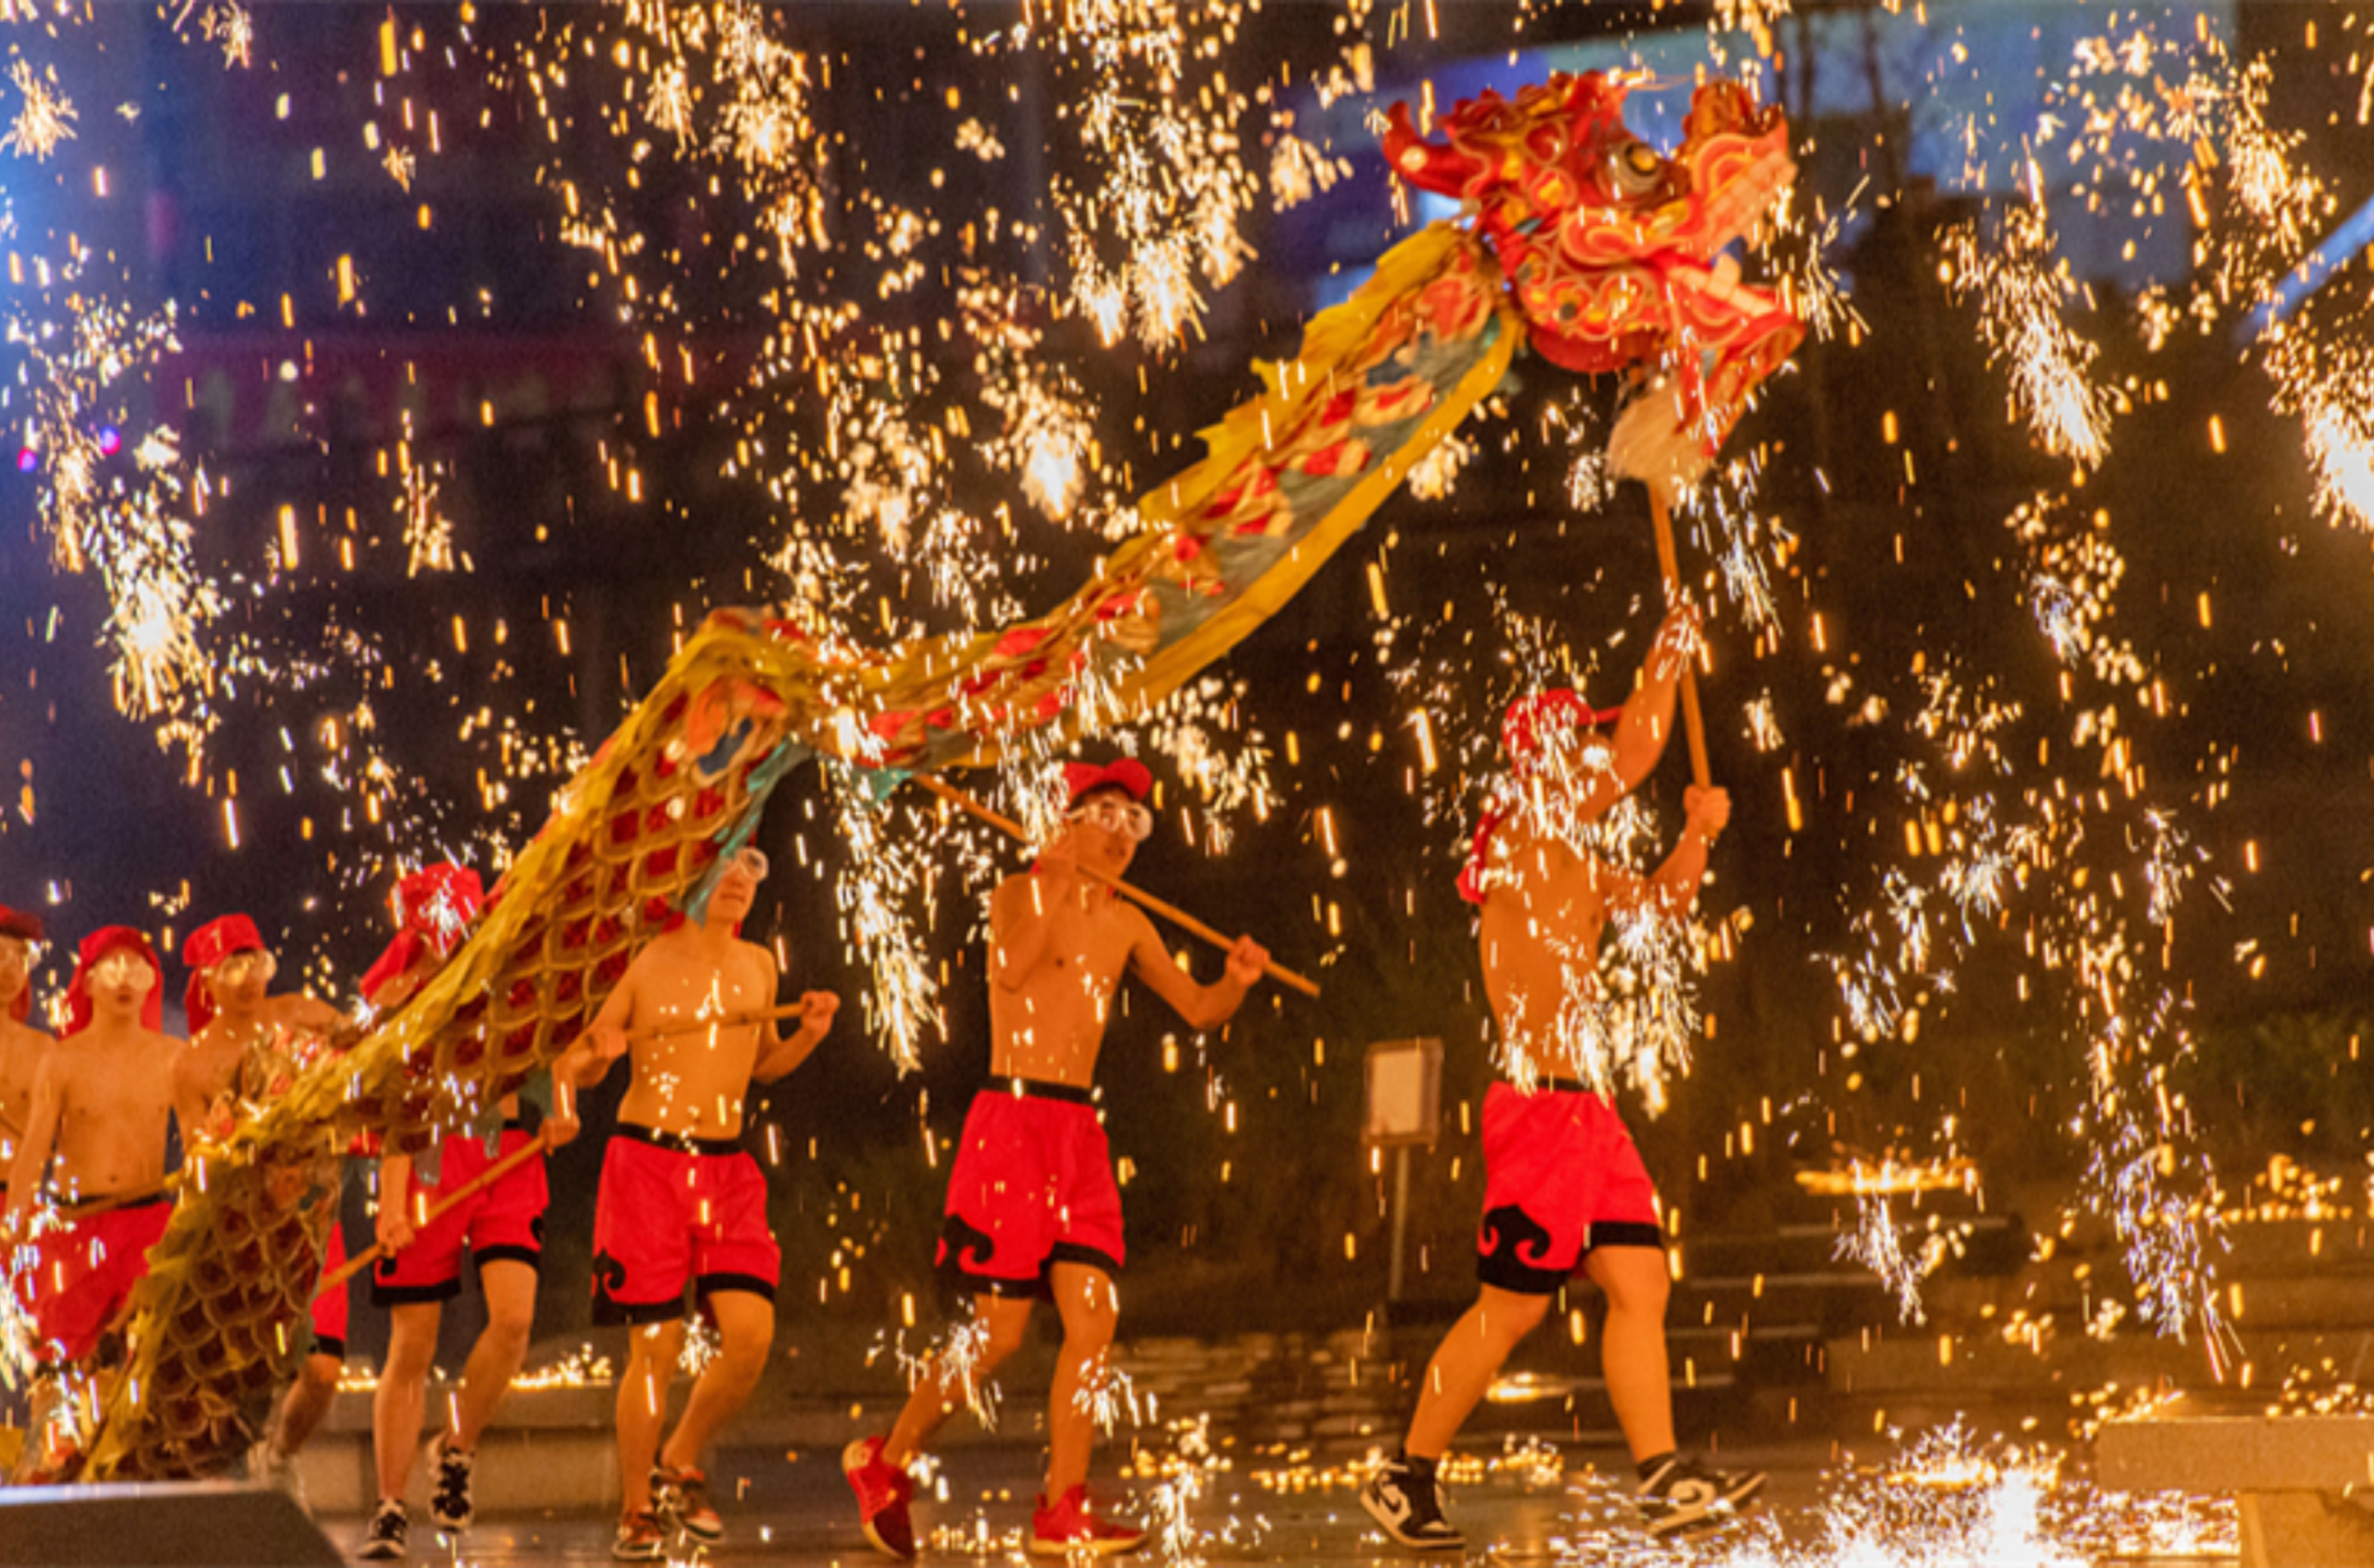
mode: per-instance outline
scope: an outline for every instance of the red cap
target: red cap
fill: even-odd
[[[1570,729],[1592,729],[1613,722],[1621,716],[1622,708],[1592,709],[1572,688],[1554,687],[1512,702],[1504,718],[1503,744],[1519,779],[1533,772],[1552,738]],[[1457,881],[1461,897],[1476,905],[1485,902],[1491,841],[1498,827],[1507,820],[1512,809],[1496,801],[1486,808],[1480,817],[1468,857]]]
[[[1068,806],[1093,790],[1109,786],[1117,786],[1126,790],[1135,800],[1143,801],[1152,787],[1152,776],[1144,765],[1133,758],[1124,757],[1104,766],[1083,762],[1071,762],[1064,765]]]
[[[256,927],[247,916],[236,914],[218,919],[198,929],[184,942],[181,962],[193,972],[185,989],[185,1009],[190,1035],[194,1037],[211,1022],[217,1011],[204,978],[205,972],[236,953],[265,951],[265,946]]]
[[[132,952],[147,964],[155,978],[142,1010],[143,1025],[153,1032],[161,1028],[163,974],[148,938],[138,930],[123,926],[108,926],[89,934],[79,946],[76,971],[67,992],[68,1023],[61,1036],[69,1037],[90,1026],[94,1014],[88,979],[90,969],[112,954]]]
[[[1593,709],[1572,688],[1556,687],[1512,702],[1504,717],[1503,745],[1520,777],[1530,772],[1551,740],[1565,730],[1595,728],[1614,721],[1621,716],[1622,708]]]
[[[11,938],[30,942],[39,942],[43,937],[43,924],[37,916],[0,905],[0,938]],[[25,1023],[29,1017],[32,996],[31,979],[29,974],[25,987],[9,1008],[10,1016],[18,1023]]]
[[[485,902],[482,885],[476,872],[447,863],[428,866],[401,879],[392,900],[400,932],[363,977],[361,988],[366,1000],[371,1000],[389,983],[406,972],[425,951],[433,951],[441,960],[452,954]]]

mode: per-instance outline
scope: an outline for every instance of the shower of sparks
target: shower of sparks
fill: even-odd
[[[1352,173],[1352,166],[1346,158],[1332,158],[1287,128],[1276,132],[1272,144],[1269,182],[1276,206],[1283,211],[1328,190]]]
[[[975,1317],[952,1328],[939,1344],[920,1355],[911,1355],[904,1350],[903,1340],[887,1347],[911,1390],[927,1376],[934,1379],[943,1401],[958,1396],[984,1431],[995,1431],[998,1414],[998,1392],[995,1383],[980,1373],[981,1359],[989,1340],[987,1321]],[[879,1351],[868,1356],[869,1363]]]
[[[449,572],[454,568],[452,527],[438,505],[439,486],[435,479],[418,466],[407,466],[404,472],[400,507],[404,521],[404,537],[408,552],[407,575],[417,576],[424,571]]]
[[[254,37],[253,18],[247,7],[229,0],[218,0],[206,5],[197,20],[201,35],[222,48],[225,66],[251,67]],[[178,31],[195,6],[195,0],[185,0],[172,22]]]
[[[160,426],[134,444],[132,462],[124,465],[102,450],[97,426],[101,418],[121,418],[129,383],[175,344],[170,310],[142,320],[113,301],[86,295],[69,324],[16,314],[8,319],[7,340],[24,351],[32,404],[28,446],[41,457],[41,503],[56,562],[68,572],[95,571],[108,592],[116,704],[130,718],[183,724],[201,736],[208,727],[198,708],[213,681],[213,667],[199,643],[199,631],[222,609],[221,592],[197,572],[182,501],[190,487],[173,434]]]
[[[903,913],[920,895],[925,879],[925,847],[913,825],[894,836],[890,831],[892,807],[873,800],[863,778],[852,769],[830,766],[835,805],[847,854],[836,880],[836,895],[842,913],[847,941],[871,968],[874,985],[867,1000],[868,1022],[901,1073],[921,1066],[921,1047],[926,1031],[940,1027],[936,986],[917,925]]]
[[[1900,1321],[1918,1325],[1926,1321],[1920,1293],[1921,1282],[1943,1262],[1947,1247],[1935,1232],[1909,1257],[1905,1249],[1905,1232],[1897,1224],[1887,1198],[1883,1193],[1861,1192],[1857,1193],[1858,1226],[1854,1232],[1841,1235],[1834,1244],[1833,1258],[1854,1260],[1871,1270],[1897,1297]],[[1860,1176],[1863,1168],[1858,1162],[1855,1173]]]
[[[1063,222],[1072,301],[1109,345],[1131,331],[1150,349],[1173,347],[1203,316],[1206,289],[1231,282],[1251,254],[1238,227],[1258,184],[1244,167],[1234,123],[1246,101],[1217,71],[1197,82],[1190,73],[1210,69],[1203,41],[1234,25],[1219,8],[1169,0],[1085,0],[1059,10],[1044,46],[1086,79],[1067,113],[1095,173],[1085,182],[1057,172],[1050,193]],[[1218,105],[1197,115],[1199,86],[1203,103]]]
[[[2126,572],[2125,561],[2110,541],[2109,513],[2098,511],[2083,521],[2073,518],[2065,497],[2046,494],[2020,506],[2005,521],[2029,559],[2028,598],[2039,626],[2063,663],[2088,665],[2095,678],[2109,685],[2139,685],[2145,677],[2145,666],[2130,645],[2108,636],[2118,588]]]
[[[6,136],[0,136],[0,148],[44,162],[58,146],[76,135],[72,126],[78,114],[70,102],[53,85],[39,79],[29,60],[19,58],[10,71],[10,78],[24,99]]]
[[[2008,369],[2012,416],[2026,423],[2046,451],[2092,468],[2107,457],[2110,426],[2119,403],[2115,393],[2088,378],[2100,349],[2072,331],[2063,317],[2076,291],[2064,264],[2055,261],[2053,235],[2040,204],[2003,207],[1992,233],[1983,236],[1975,222],[1947,229],[1942,242],[1956,295],[1979,304],[1979,328],[1993,360]]]

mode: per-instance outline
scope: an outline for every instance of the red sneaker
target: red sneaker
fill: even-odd
[[[864,1438],[848,1445],[843,1454],[843,1469],[860,1505],[864,1531],[869,1542],[885,1555],[911,1562],[918,1553],[910,1511],[915,1482],[906,1471],[883,1461],[880,1457],[884,1438]]]
[[[1034,1512],[1029,1551],[1040,1555],[1066,1556],[1081,1552],[1097,1556],[1123,1554],[1139,1549],[1145,1539],[1145,1531],[1094,1514],[1084,1485],[1074,1487],[1052,1506],[1042,1494]]]

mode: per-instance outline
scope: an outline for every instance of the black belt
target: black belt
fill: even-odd
[[[1086,1106],[1094,1104],[1093,1092],[1087,1088],[1020,1077],[999,1079],[983,1093],[1005,1094],[1022,1098],[1044,1098]]]
[[[739,1139],[703,1139],[686,1134],[669,1132],[639,1124],[621,1122],[617,1129],[617,1134],[633,1141],[688,1153],[715,1156],[735,1154],[742,1152],[743,1146]]]

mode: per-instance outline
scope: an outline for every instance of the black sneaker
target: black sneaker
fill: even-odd
[[[650,1474],[654,1511],[664,1524],[673,1524],[700,1544],[713,1544],[722,1539],[724,1533],[722,1518],[709,1499],[705,1472],[691,1469],[675,1469],[656,1464]]]
[[[356,1554],[360,1559],[373,1561],[398,1561],[405,1558],[408,1515],[405,1504],[396,1499],[382,1499],[370,1520],[363,1541]]]
[[[1762,1487],[1767,1477],[1759,1472],[1729,1474],[1709,1469],[1698,1460],[1669,1457],[1640,1483],[1635,1498],[1653,1539],[1712,1527],[1736,1515]]]
[[[1440,1486],[1430,1467],[1422,1470],[1405,1458],[1396,1457],[1377,1467],[1359,1492],[1360,1504],[1388,1537],[1404,1547],[1417,1550],[1461,1550],[1465,1545],[1464,1538],[1443,1517]]]
[[[432,1490],[429,1514],[438,1530],[459,1534],[470,1527],[474,1518],[472,1493],[474,1454],[452,1447],[448,1440],[450,1433],[436,1438],[431,1444]]]

